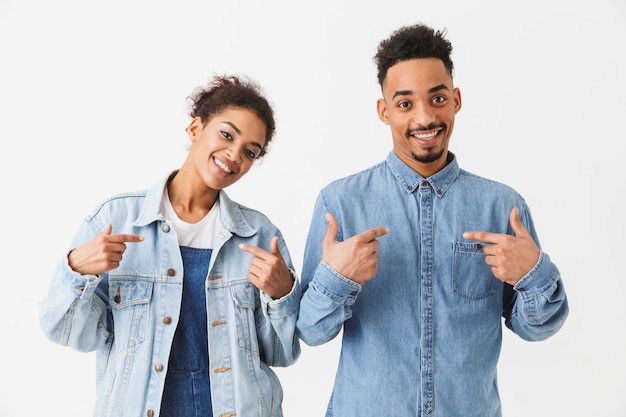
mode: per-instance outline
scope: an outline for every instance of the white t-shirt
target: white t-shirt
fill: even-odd
[[[184,221],[179,218],[170,202],[167,186],[163,194],[162,207],[163,212],[166,219],[170,220],[177,234],[179,245],[197,248],[213,248],[217,229],[217,223],[219,219],[219,197],[216,201],[211,209],[206,216],[196,223],[189,223]]]

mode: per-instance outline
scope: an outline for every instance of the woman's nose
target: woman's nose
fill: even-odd
[[[226,149],[226,155],[232,162],[236,163],[240,163],[242,158],[241,153],[242,155],[242,150],[237,146],[233,144]]]

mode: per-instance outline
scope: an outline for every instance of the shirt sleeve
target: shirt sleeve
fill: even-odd
[[[323,194],[320,194],[317,199],[305,247],[303,270],[301,278],[303,295],[300,304],[300,312],[297,323],[298,336],[308,345],[314,346],[323,344],[333,339],[340,331],[345,320],[351,318],[351,308],[363,286],[341,275],[322,260],[322,242],[326,234],[327,228],[325,213],[329,210],[324,202]],[[341,224],[341,218],[337,221]]]
[[[562,327],[568,315],[569,309],[566,294],[558,268],[552,263],[548,255],[542,252],[538,262],[533,269],[514,286],[514,295],[504,315],[506,326],[523,339],[530,341],[537,341],[544,340],[553,335]]]

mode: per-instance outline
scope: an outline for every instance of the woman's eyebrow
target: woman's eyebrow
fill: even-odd
[[[241,134],[241,132],[239,128],[236,125],[229,121],[224,121],[222,122],[228,125],[239,135]],[[258,147],[261,151],[263,150],[263,146],[257,142],[253,142],[255,141],[249,143],[252,145]]]

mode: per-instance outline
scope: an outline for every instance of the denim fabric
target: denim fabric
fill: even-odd
[[[158,416],[172,343],[180,315],[184,269],[176,234],[170,222],[163,218],[160,207],[167,177],[149,190],[118,195],[103,201],[83,222],[69,248],[75,247],[99,235],[108,223],[113,224],[113,233],[141,234],[146,239],[142,242],[129,243],[120,267],[98,276],[83,276],[71,270],[66,255],[61,259],[51,281],[48,294],[39,304],[40,322],[46,336],[56,343],[70,346],[79,351],[96,351],[96,417]],[[299,280],[295,278],[293,290],[281,299],[273,300],[246,280],[252,255],[239,249],[240,242],[269,249],[272,237],[279,236],[279,250],[295,276],[291,259],[281,232],[261,213],[231,201],[222,189],[220,193],[220,222],[205,284],[209,349],[211,396],[215,416],[282,416],[282,389],[277,377],[270,367],[290,365],[299,357],[300,346],[294,330],[301,294]]]
[[[212,416],[212,411],[210,393],[208,341],[205,286],[212,250],[180,246],[184,269],[182,302],[179,322],[174,335],[168,366],[160,413],[160,417],[201,417]]]
[[[308,345],[318,345],[331,340],[343,330],[341,353],[327,416],[348,417],[375,416],[495,417],[501,415],[496,370],[502,340],[502,317],[509,328],[525,340],[543,340],[561,329],[568,313],[568,304],[558,269],[543,252],[534,268],[513,287],[496,279],[485,261],[481,243],[463,240],[462,233],[471,230],[513,234],[508,220],[511,209],[517,205],[523,224],[538,243],[529,210],[523,198],[511,188],[460,169],[452,153],[445,168],[429,178],[423,178],[403,163],[392,151],[385,161],[361,172],[333,182],[323,189],[317,199],[307,240],[302,275],[303,296],[297,326],[298,335]],[[338,240],[343,240],[373,227],[386,226],[391,231],[380,239],[378,272],[374,278],[362,286],[340,275],[321,260],[321,243],[326,233],[325,211],[334,214],[339,224]]]

